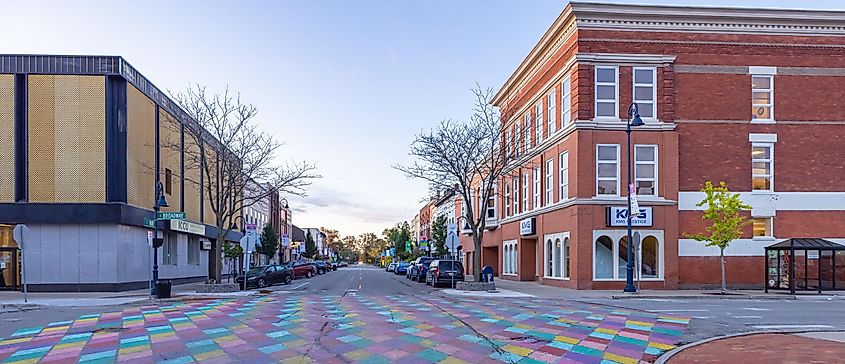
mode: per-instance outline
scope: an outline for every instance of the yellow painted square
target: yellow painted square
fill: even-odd
[[[151,349],[148,345],[138,345],[140,346],[135,346],[127,348],[123,348],[118,351],[120,355],[133,353],[142,351]]]
[[[641,326],[646,326],[650,327],[654,325],[653,323],[638,321],[636,321],[630,320],[625,322],[628,324],[629,324]]]
[[[58,326],[56,327],[49,327],[42,330],[42,333],[47,332],[59,331],[63,330],[67,330],[70,326]]]
[[[595,331],[597,332],[604,333],[608,334],[613,335],[617,334],[617,330],[615,330],[604,328],[597,328]]]
[[[224,355],[224,352],[220,349],[219,349],[207,352],[205,352],[193,355],[194,359],[198,361],[200,361],[220,356]]]
[[[676,347],[672,345],[670,345],[654,342],[649,342],[648,346],[651,347],[663,350],[670,350]]]
[[[301,339],[297,339],[286,343],[284,344],[289,348],[294,348],[303,346],[307,344],[309,342],[305,342],[307,341]]]
[[[369,352],[364,349],[361,349],[343,354],[346,357],[353,360],[357,361],[363,359],[363,358],[371,355]]]
[[[519,323],[517,324],[516,324],[513,326],[521,329],[525,329],[529,330],[533,328],[533,326],[528,325]]]
[[[281,361],[281,363],[290,364],[307,364],[312,362],[312,359],[302,355],[301,355],[285,359]]]
[[[557,336],[556,335],[555,340],[558,341],[575,345],[576,343],[577,345],[580,341],[580,340],[573,338],[565,336]]]
[[[611,353],[607,352],[605,352],[603,358],[609,360],[617,362],[623,364],[637,364],[639,360],[631,358]]]
[[[59,350],[67,348],[83,346],[86,344],[86,341],[80,341],[76,342],[61,344],[54,346],[52,350]]]
[[[534,351],[530,349],[517,346],[508,344],[502,348],[506,351],[525,357],[529,356],[529,355]]]
[[[219,337],[212,340],[218,343],[228,342],[229,341],[235,340],[239,337],[232,335],[226,335],[228,336]]]
[[[441,364],[468,364],[468,362],[462,360],[451,356],[444,359],[439,362]]]
[[[433,326],[426,324],[419,324],[415,326],[415,327],[420,330],[427,330],[433,328]]]
[[[33,337],[21,337],[23,338],[12,339],[0,341],[0,346],[3,346],[11,344],[22,343],[30,341]]]

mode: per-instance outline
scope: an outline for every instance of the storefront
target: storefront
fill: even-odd
[[[20,252],[17,244],[14,240],[12,231],[15,226],[9,225],[0,225],[0,290],[19,290],[21,284],[20,256]]]

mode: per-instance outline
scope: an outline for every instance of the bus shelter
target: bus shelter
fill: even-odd
[[[789,290],[792,295],[797,291],[818,291],[845,290],[845,284],[841,281],[845,280],[845,246],[821,238],[791,238],[765,248],[765,267],[766,277],[765,291],[774,290]]]

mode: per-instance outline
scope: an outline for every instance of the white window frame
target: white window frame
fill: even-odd
[[[650,103],[652,115],[651,117],[641,117],[645,120],[657,120],[657,68],[655,67],[632,67],[632,94],[633,102],[637,103],[638,109],[642,111],[642,105]],[[652,72],[652,83],[636,83],[636,70],[648,70]],[[638,100],[636,97],[636,87],[651,87],[652,91],[652,100]]]
[[[596,169],[595,167],[596,179],[595,192],[596,196],[611,197],[620,197],[620,149],[621,149],[619,144],[597,144],[595,151]],[[599,177],[599,164],[609,164],[611,161],[599,161],[599,147],[616,147],[616,157],[615,161],[616,169],[616,178]],[[609,181],[614,179],[616,183],[616,194],[603,194],[599,193],[599,181]]]
[[[565,151],[559,154],[559,192],[558,201],[564,201],[569,199],[568,181],[569,179],[568,172],[569,158],[568,151]]]
[[[562,80],[561,87],[561,129],[562,129],[569,125],[572,121],[571,108],[571,78],[567,76],[567,77]]]
[[[518,215],[520,213],[519,208],[519,182],[520,178],[521,177],[517,176],[513,179],[513,212],[514,212],[512,216]]]
[[[504,204],[505,208],[504,215],[506,218],[510,216],[511,216],[511,204],[510,197],[511,199],[510,190],[510,184],[506,183],[505,182]]]
[[[549,205],[554,201],[553,194],[553,189],[554,183],[553,179],[554,171],[554,159],[553,158],[546,160],[545,173],[545,198],[544,205]]]
[[[752,98],[751,100],[752,108],[751,123],[775,123],[774,112],[775,112],[774,103],[775,91],[774,78],[775,78],[773,74],[752,74],[752,85],[751,94]],[[759,104],[761,105],[754,104],[754,92],[769,92],[769,104]],[[769,118],[765,119],[757,118],[754,117],[755,109],[760,106],[769,107]],[[769,78],[769,88],[765,89],[753,87],[753,78]]]
[[[752,240],[771,240],[775,239],[774,228],[774,216],[752,216]],[[753,220],[757,220],[759,219],[767,220],[765,222],[767,226],[765,227],[768,231],[768,235],[759,236],[755,236],[753,230]]]
[[[542,134],[545,123],[543,113],[543,108],[542,97],[534,107],[535,111],[535,121],[536,127],[535,125],[536,133],[536,145],[540,145],[543,140],[543,134]]]
[[[619,268],[618,253],[617,251],[621,238],[627,236],[627,231],[623,229],[619,230],[593,230],[593,235],[591,251],[592,257],[592,275],[593,281],[626,281],[626,276],[618,277]],[[603,235],[609,237],[613,242],[611,251],[613,264],[612,270],[613,274],[613,278],[596,278],[596,241]],[[647,236],[654,236],[658,242],[658,278],[650,278],[642,277],[640,281],[664,281],[665,277],[665,247],[666,243],[664,235],[664,230],[638,230],[644,240]],[[639,265],[642,260],[642,250],[639,249],[635,258],[638,264],[635,267],[635,276],[637,269],[641,269]]]
[[[520,150],[522,146],[521,143],[522,139],[520,135],[521,133],[521,126],[518,120],[517,120],[515,128],[515,144],[514,155],[518,158],[521,154],[521,150]]]
[[[752,142],[752,153],[754,147],[769,147],[769,159],[755,159],[752,154],[752,185],[751,187],[752,193],[770,193],[774,192],[774,164],[775,158],[774,143],[766,142]],[[753,179],[756,177],[768,177],[770,182],[769,183],[769,190],[755,189],[753,185]],[[753,162],[765,162],[769,163],[769,174],[754,174]]]
[[[536,209],[540,207],[541,203],[541,171],[540,166],[535,166],[533,170],[533,184],[532,193],[533,191],[532,209]]]
[[[595,66],[594,75],[594,113],[596,119],[610,119],[619,120],[619,77],[618,66]],[[597,89],[598,91],[598,86],[614,86],[615,92],[615,99],[612,100],[608,99],[599,99]],[[598,113],[598,105],[600,102],[604,103],[608,103],[612,101],[614,104],[614,115],[610,116],[608,115],[600,116]],[[615,75],[614,82],[598,82],[598,74],[599,70],[605,70],[608,69],[613,70]]]
[[[524,122],[525,150],[526,154],[532,147],[531,138],[531,114],[530,109],[524,114]]]
[[[508,130],[506,134],[506,156],[509,158],[513,156],[513,142],[512,138],[514,133],[510,130]]]
[[[497,212],[498,202],[496,197],[497,193],[497,183],[493,181],[492,187],[490,192],[488,192],[488,197],[486,205],[486,215],[485,219],[488,221],[492,220],[496,220],[498,216]],[[492,210],[492,216],[490,215]],[[492,204],[490,203],[492,200]]]
[[[522,191],[522,206],[521,211],[524,213],[530,211],[528,206],[529,202],[529,175],[526,171],[524,174],[523,172]]]
[[[543,251],[543,268],[543,279],[569,280],[570,278],[566,273],[566,245],[568,240],[571,245],[571,236],[570,232],[562,232],[560,233],[548,234],[544,236],[542,247]],[[550,241],[552,245],[552,256],[549,258],[549,250],[547,245]],[[548,263],[551,258],[552,262],[552,269],[550,272]],[[559,240],[561,244],[559,248],[554,245],[557,240]],[[554,250],[558,250],[559,255],[555,258]],[[555,274],[554,269],[556,266],[558,269],[558,274]]]
[[[659,163],[658,164],[659,158],[658,154],[659,150],[658,145],[652,144],[636,144],[634,147],[634,187],[638,186],[637,181],[653,181],[653,193],[649,195],[640,194],[637,190],[637,196],[658,197]],[[637,160],[637,147],[642,148],[652,148],[654,151],[654,161],[648,161],[642,162]],[[654,174],[654,178],[638,178],[636,173],[639,165],[653,165]]]
[[[547,113],[548,123],[547,121],[548,128],[547,132],[549,136],[553,135],[557,130],[556,125],[557,119],[556,114],[556,92],[554,88],[553,88],[546,97],[547,101]]]
[[[514,276],[518,275],[518,244],[517,240],[508,240],[503,242],[503,259],[502,270],[501,274],[505,275]]]

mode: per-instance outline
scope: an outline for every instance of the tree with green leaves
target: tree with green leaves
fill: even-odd
[[[242,247],[238,244],[227,243],[222,245],[224,258],[228,260],[230,269],[229,273],[230,277],[234,275],[237,269],[235,263],[242,258],[244,253]]]
[[[446,223],[446,217],[442,215],[436,218],[432,226],[432,232],[431,241],[428,243],[434,245],[436,255],[440,257],[444,257],[448,254],[448,250],[445,245],[446,239],[447,230]]]
[[[273,226],[268,222],[263,228],[262,232],[260,236],[260,244],[257,244],[255,251],[267,257],[268,262],[275,257],[278,252],[279,246],[279,237]]]
[[[724,251],[732,241],[742,236],[742,227],[749,223],[748,218],[741,213],[752,208],[741,201],[738,193],[730,193],[725,182],[720,182],[718,186],[714,186],[711,181],[707,181],[701,191],[705,193],[705,198],[695,206],[701,207],[707,205],[701,219],[710,223],[706,228],[707,234],[700,233],[696,234],[685,234],[686,237],[702,242],[707,246],[717,246],[720,250],[721,282],[721,293],[726,294],[725,261]]]
[[[304,256],[308,258],[314,258],[318,255],[316,243],[309,229],[306,234],[305,241],[305,251]]]

